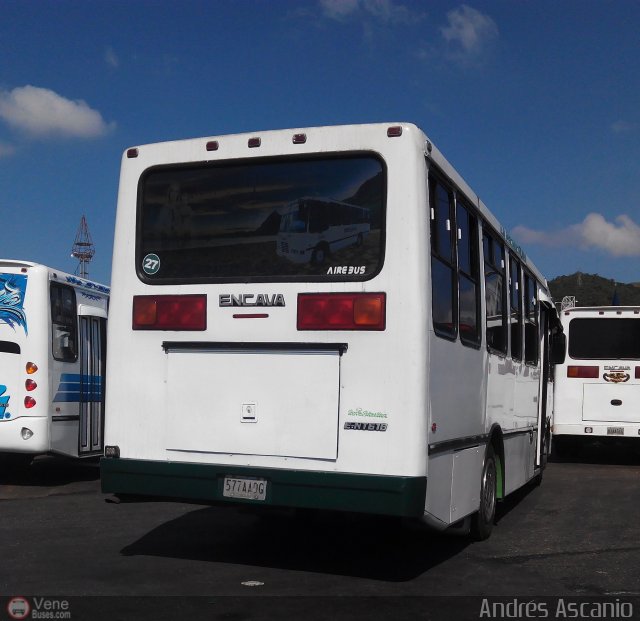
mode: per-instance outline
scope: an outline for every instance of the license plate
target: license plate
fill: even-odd
[[[267,481],[264,479],[241,477],[224,476],[223,496],[230,498],[248,499],[262,501],[266,500]]]
[[[607,427],[607,435],[618,435],[623,436],[624,434],[624,428],[622,427]]]

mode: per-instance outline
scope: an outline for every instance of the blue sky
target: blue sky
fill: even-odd
[[[625,282],[640,282],[640,4],[637,0],[561,0],[461,2],[382,0],[239,0],[235,1],[1,0],[0,7],[0,210],[3,257],[34,260],[73,272],[77,263],[69,256],[81,216],[85,213],[96,249],[89,276],[109,283],[120,157],[126,147],[150,142],[266,129],[363,122],[406,121],[418,123],[549,278],[581,270]]]

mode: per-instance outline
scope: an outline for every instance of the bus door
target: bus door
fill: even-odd
[[[538,428],[535,467],[543,467],[546,463],[549,447],[551,430],[549,418],[551,414],[548,407],[550,372],[549,343],[550,310],[542,302],[540,305],[540,364],[541,368],[540,377],[540,382],[538,396]]]
[[[79,324],[80,394],[79,413],[80,417],[78,455],[96,454],[103,452],[104,408],[104,379],[106,356],[106,318],[91,316],[79,316]]]

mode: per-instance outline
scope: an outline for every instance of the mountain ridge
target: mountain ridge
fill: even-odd
[[[561,302],[564,296],[574,296],[576,300],[576,306],[610,306],[614,301],[614,294],[616,294],[619,306],[640,306],[640,282],[630,283],[623,283],[594,274],[589,274],[581,272],[577,272],[573,274],[560,276],[548,281],[549,286],[554,302]]]

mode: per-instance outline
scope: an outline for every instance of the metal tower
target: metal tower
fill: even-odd
[[[88,275],[88,265],[95,253],[95,249],[88,227],[85,216],[83,215],[73,244],[71,256],[79,260],[79,264],[75,271],[82,277],[86,278]]]

